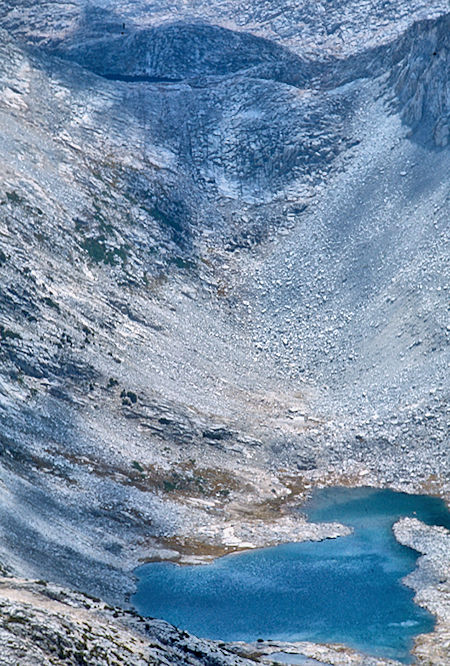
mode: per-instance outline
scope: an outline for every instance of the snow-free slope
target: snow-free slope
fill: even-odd
[[[446,371],[448,363],[448,34],[448,7],[442,2],[312,3],[246,3],[207,3],[151,6],[145,2],[116,3],[2,2],[0,42],[0,273],[1,562],[19,574],[47,578],[122,602],[133,585],[130,573],[140,557],[204,560],[239,547],[329,535],[327,528],[313,529],[290,510],[317,484],[370,484],[448,494]]]

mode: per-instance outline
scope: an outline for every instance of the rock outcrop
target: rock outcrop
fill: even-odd
[[[415,602],[426,608],[436,616],[437,620],[435,632],[417,637],[413,652],[417,662],[428,666],[447,663],[450,655],[450,531],[442,527],[426,525],[417,519],[405,518],[395,524],[393,528],[396,539],[402,544],[416,550],[422,554],[418,561],[417,568],[403,581],[416,591]]]

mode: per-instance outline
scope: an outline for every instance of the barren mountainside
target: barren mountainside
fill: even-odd
[[[448,438],[449,238],[449,3],[434,1],[217,2],[2,0],[0,18],[0,562],[6,575],[50,581],[125,608],[134,587],[133,569],[143,560],[204,561],[239,548],[345,534],[345,526],[310,524],[293,509],[316,487],[335,484],[368,485],[435,494],[449,502]],[[169,663],[248,663],[229,652],[215,660],[166,657]],[[433,609],[448,632],[448,609],[438,603]]]

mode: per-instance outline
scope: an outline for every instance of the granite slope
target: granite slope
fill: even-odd
[[[131,571],[141,557],[202,561],[237,548],[340,534],[340,526],[311,528],[293,510],[317,484],[375,485],[439,494],[448,500],[448,321],[448,16],[446,2],[410,3],[328,3],[311,11],[310,3],[247,3],[245,7],[216,3],[148,7],[148,3],[2,2],[0,43],[0,275],[1,562],[12,573],[56,581],[123,605],[134,584]]]

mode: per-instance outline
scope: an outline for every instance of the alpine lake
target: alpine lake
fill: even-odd
[[[396,542],[391,526],[402,517],[413,516],[428,524],[450,527],[450,512],[439,498],[368,488],[333,487],[315,491],[311,499],[299,509],[312,522],[340,522],[353,528],[352,535],[318,542],[289,543],[273,547],[246,551],[222,557],[207,565],[181,566],[168,562],[145,564],[136,570],[138,585],[132,603],[141,615],[162,618],[179,627],[202,637],[227,641],[253,642],[259,639],[285,641],[310,641],[320,643],[342,643],[370,655],[395,659],[410,664],[414,635],[433,631],[434,616],[413,602],[414,592],[400,581],[415,568],[419,553]]]

